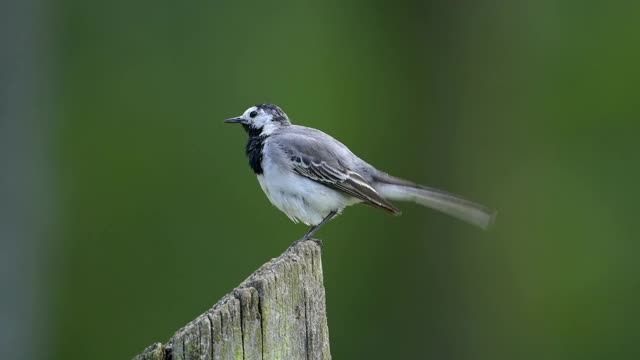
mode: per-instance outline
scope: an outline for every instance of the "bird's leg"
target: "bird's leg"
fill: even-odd
[[[314,226],[305,234],[303,238],[296,241],[291,245],[292,247],[299,243],[300,242],[310,240],[313,235],[326,223],[336,216],[338,212],[334,211],[331,211],[320,223]]]
[[[326,223],[336,216],[337,212],[335,211],[331,211],[320,223],[312,227],[305,235],[302,240],[308,240]]]

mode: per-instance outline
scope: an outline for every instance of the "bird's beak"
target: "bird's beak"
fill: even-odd
[[[241,117],[233,117],[235,118],[231,118],[224,120],[224,123],[236,123],[247,124],[247,121]]]

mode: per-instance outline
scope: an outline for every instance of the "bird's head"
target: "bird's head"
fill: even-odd
[[[225,123],[237,123],[242,124],[245,130],[252,135],[269,135],[282,126],[292,125],[286,114],[277,106],[273,104],[260,104],[249,108],[240,116],[224,120]]]

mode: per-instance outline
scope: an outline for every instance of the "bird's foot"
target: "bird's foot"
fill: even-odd
[[[306,241],[311,241],[315,243],[319,246],[322,247],[323,245],[322,240],[308,237],[304,236],[306,237],[304,237],[293,242],[290,246],[290,248],[294,247],[299,244]]]

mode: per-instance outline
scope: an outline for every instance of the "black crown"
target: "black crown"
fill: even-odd
[[[271,114],[273,117],[272,121],[289,122],[288,116],[286,114],[281,108],[276,105],[272,104],[260,104],[255,106],[257,107],[257,108],[266,112],[267,113]]]

